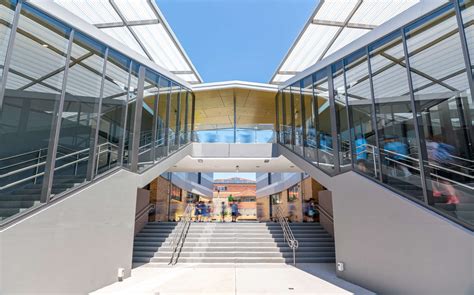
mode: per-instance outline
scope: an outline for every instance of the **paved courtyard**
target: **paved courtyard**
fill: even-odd
[[[165,266],[151,267],[145,264],[132,270],[132,276],[124,280],[98,290],[92,293],[96,295],[103,294],[139,294],[160,295],[183,294],[217,294],[221,295],[264,294],[375,294],[367,290],[336,277],[334,264],[302,264],[295,267],[284,264],[227,264],[223,265],[209,264],[201,264],[197,265],[187,264],[177,265],[173,267]]]

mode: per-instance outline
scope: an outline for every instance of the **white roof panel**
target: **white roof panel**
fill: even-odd
[[[298,73],[302,71],[364,35],[368,32],[414,5],[422,0],[320,0],[319,4],[272,77],[270,83],[279,84],[285,81],[283,78],[289,79]]]
[[[92,24],[131,49],[146,57],[160,66],[172,72],[182,74],[183,77],[190,78],[185,81],[192,83],[201,83],[202,79],[174,34],[154,1],[146,0],[110,0],[106,1],[100,0],[48,0],[54,2]]]

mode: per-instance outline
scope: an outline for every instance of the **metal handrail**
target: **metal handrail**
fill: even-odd
[[[288,223],[287,219],[283,214],[282,208],[278,205],[276,208],[276,215],[279,223],[282,228],[284,236],[285,241],[287,242],[289,247],[292,249],[293,253],[293,264],[296,265],[296,251],[299,245],[298,242],[294,236],[292,231]]]
[[[194,204],[187,204],[184,212],[181,218],[176,227],[176,230],[171,241],[169,243],[169,247],[172,248],[172,252],[169,264],[174,265],[177,263],[182,246],[184,243],[185,238],[191,222],[191,215],[194,208]]]

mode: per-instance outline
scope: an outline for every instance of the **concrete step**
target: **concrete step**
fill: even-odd
[[[180,250],[183,252],[195,251],[196,252],[280,252],[278,253],[293,252],[289,247],[248,247],[235,246],[233,247],[184,247]],[[168,247],[150,246],[135,246],[133,251],[140,252],[151,252],[155,253],[157,252],[170,253],[174,250]],[[334,252],[334,246],[316,246],[314,247],[299,247],[297,251],[300,253],[305,252]]]
[[[186,247],[235,247],[233,246],[246,247],[288,247],[288,244],[285,242],[278,242],[280,243],[272,242],[242,242],[238,243],[238,245],[234,242],[205,242],[201,243],[195,242],[185,242],[183,246]],[[299,247],[315,247],[334,246],[334,240],[325,240],[327,241],[309,242],[299,242]],[[134,241],[134,247],[142,246],[145,247],[155,247],[168,246],[168,244],[159,243],[147,241]]]
[[[186,236],[186,240],[193,239],[255,239],[284,239],[284,233],[276,233],[272,234],[268,233],[213,233],[204,233],[200,234],[192,233],[188,233]],[[161,238],[165,237],[168,238],[173,239],[174,235],[164,234],[158,234],[146,232],[140,232],[135,238],[144,238],[148,237],[153,238]],[[299,239],[306,239],[322,237],[327,237],[330,235],[326,232],[321,232],[323,231],[310,234],[295,234],[295,237]]]

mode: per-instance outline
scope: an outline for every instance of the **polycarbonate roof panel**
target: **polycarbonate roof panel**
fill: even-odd
[[[54,2],[92,24],[118,41],[164,68],[183,77],[190,83],[201,83],[202,79],[167,23],[156,4],[153,0],[49,0]]]
[[[419,2],[421,0],[321,0],[315,11],[277,69],[277,70],[269,83],[279,84],[291,78],[298,73],[303,71],[314,64],[364,35],[371,30],[404,11]]]

